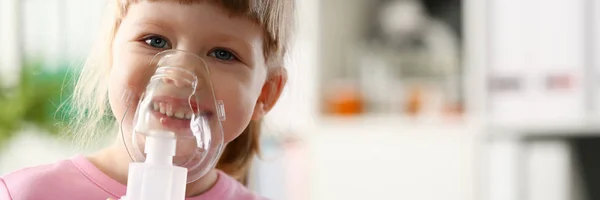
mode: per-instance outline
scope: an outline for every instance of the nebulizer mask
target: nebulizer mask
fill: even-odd
[[[133,102],[129,103],[132,107],[136,105],[138,109],[128,108],[126,112],[135,111],[131,130],[120,130],[124,140],[131,140],[125,143],[132,160],[129,170],[126,196],[122,197],[123,200],[184,200],[186,184],[198,180],[214,167],[224,147],[223,134],[221,122],[225,120],[224,104],[215,98],[208,66],[202,58],[194,54],[178,50],[167,50],[156,55],[143,77],[150,77],[142,81],[145,89],[137,103]]]

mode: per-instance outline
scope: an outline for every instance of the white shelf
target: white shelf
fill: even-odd
[[[476,158],[473,153],[477,146],[475,135],[462,128],[448,129],[444,127],[420,126],[411,127],[400,124],[396,126],[378,126],[377,123],[361,122],[352,124],[346,123],[329,122],[303,137],[308,159],[305,163],[310,168],[307,178],[311,199],[443,199],[470,200],[474,199],[475,189],[475,176],[472,172],[476,162]]]
[[[492,127],[486,130],[492,130],[489,135],[493,138],[506,137],[583,137],[596,136],[600,137],[600,124],[594,123],[580,122],[582,123],[568,123],[547,125],[533,126],[524,126],[502,127]]]
[[[447,129],[451,130],[472,128],[478,126],[478,122],[471,118],[446,119],[433,117],[422,117],[414,118],[406,116],[394,115],[365,115],[363,116],[350,116],[346,117],[342,116],[324,116],[317,120],[316,121],[316,127],[330,129],[334,129],[338,128],[345,129],[356,129],[361,130],[369,128],[377,130],[391,130],[396,131],[426,129]]]

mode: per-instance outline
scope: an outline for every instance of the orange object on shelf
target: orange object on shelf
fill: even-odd
[[[411,89],[409,93],[408,92],[407,100],[405,103],[405,110],[408,115],[415,116],[419,114],[422,110],[423,106],[424,91],[420,88],[416,87],[412,89]]]
[[[331,95],[327,103],[327,107],[330,113],[335,115],[339,115],[348,116],[362,114],[364,110],[363,109],[363,102],[361,97],[358,91],[354,89],[347,88],[342,90],[338,90],[336,95]]]

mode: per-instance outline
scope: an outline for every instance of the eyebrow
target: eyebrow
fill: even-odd
[[[234,34],[230,34],[226,33],[223,31],[214,32],[215,36],[211,36],[217,38],[213,41],[215,41],[219,43],[232,44],[231,48],[240,54],[245,58],[244,60],[248,62],[252,62],[256,60],[254,57],[255,52],[262,54],[263,52],[260,47],[254,45],[246,39],[239,37]]]
[[[233,43],[240,44],[248,49],[254,49],[250,47],[254,46],[253,45],[245,39],[237,36],[234,34],[229,34],[222,31],[218,31],[220,32],[214,33],[216,34],[215,38],[217,38],[216,41],[223,42],[229,42]]]
[[[152,17],[143,17],[133,22],[133,25],[139,28],[156,30],[157,29],[164,30],[172,32],[175,31],[169,26],[167,25],[170,23],[165,23],[163,20],[151,18]]]

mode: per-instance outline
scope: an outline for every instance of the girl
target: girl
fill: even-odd
[[[283,59],[289,39],[293,12],[293,0],[110,0],[106,15],[107,23],[103,30],[103,36],[80,74],[73,100],[79,114],[76,120],[76,134],[85,134],[88,139],[96,133],[120,132],[114,129],[101,129],[108,115],[117,123],[105,127],[131,126],[132,120],[120,120],[120,116],[124,116],[127,102],[121,95],[128,87],[141,88],[134,81],[143,69],[147,68],[149,58],[157,53],[170,49],[184,50],[201,56],[212,69],[229,70],[232,75],[219,80],[212,80],[215,96],[224,102],[227,118],[222,124],[226,146],[216,166],[198,180],[187,184],[186,195],[190,199],[261,199],[242,185],[252,159],[259,150],[259,121],[275,104],[288,77],[283,66]],[[42,200],[95,199],[118,198],[125,195],[130,156],[119,133],[114,144],[90,156],[81,156],[51,164],[19,170],[0,178],[0,199],[25,200]],[[133,91],[133,97],[141,97],[141,91]]]

